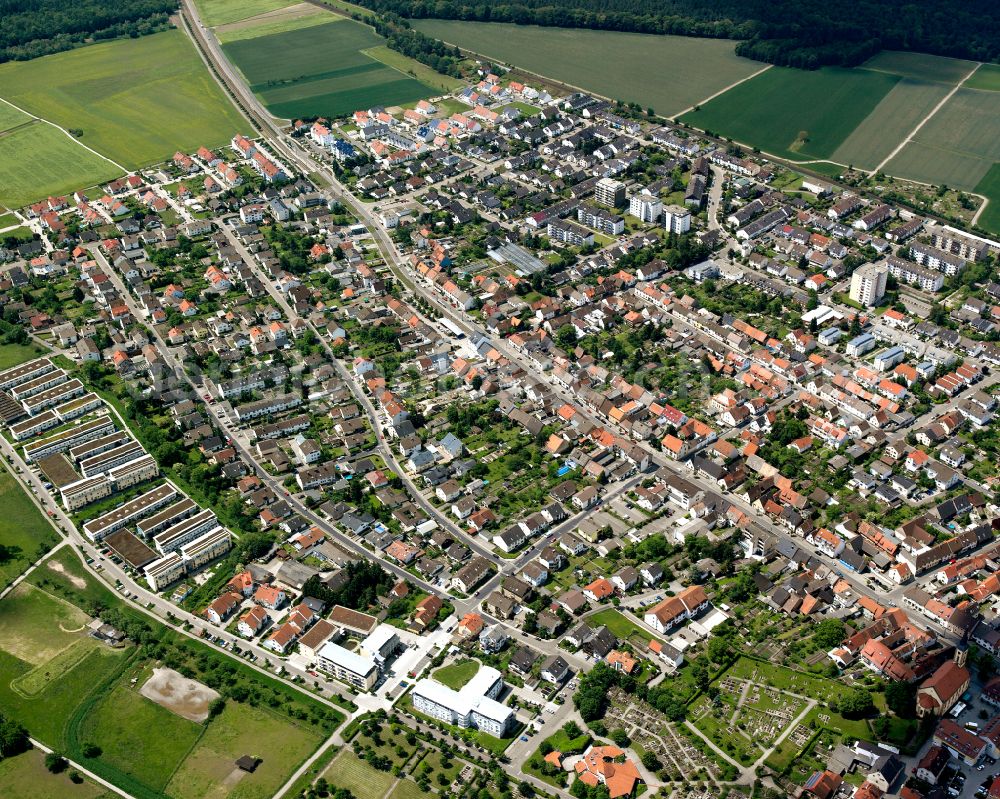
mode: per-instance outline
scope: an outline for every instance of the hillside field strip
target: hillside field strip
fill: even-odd
[[[201,145],[212,147],[227,143],[234,133],[246,129],[246,123],[213,80],[187,36],[178,29],[143,37],[105,42],[27,61],[10,62],[0,65],[0,96],[29,112],[65,128],[83,130],[79,141],[131,170],[169,158],[178,150],[192,151]],[[118,173],[107,164],[98,169],[81,148],[71,149],[72,141],[62,134],[67,144],[52,150],[53,176],[62,175],[62,190],[87,187]],[[52,134],[38,132],[47,137],[45,144],[34,142],[34,135],[5,143],[0,137],[0,174],[16,164],[18,158],[34,157],[37,149],[48,151]],[[18,184],[17,197],[38,197],[47,193],[37,172],[29,185]]]
[[[639,103],[644,109],[650,107],[662,116],[672,116],[764,68],[763,64],[736,56],[734,41],[518,25],[503,23],[486,23],[424,19],[412,21],[416,29],[451,44],[555,80],[612,98]]]
[[[199,15],[206,26],[213,27],[241,21],[250,18],[288,7],[295,4],[296,0],[195,0]]]
[[[342,19],[336,15],[319,9],[308,3],[300,3],[235,22],[218,26],[213,30],[221,43],[255,38],[267,35],[301,29]]]
[[[334,21],[297,30],[232,41],[222,46],[226,54],[242,73],[252,89],[275,116],[289,119],[304,116],[343,116],[375,105],[389,107],[431,96],[440,92],[362,52],[383,45],[385,41],[366,25],[348,19],[331,17]]]

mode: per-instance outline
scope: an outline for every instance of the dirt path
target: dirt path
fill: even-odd
[[[907,144],[911,142],[924,125],[930,120],[975,73],[982,66],[982,62],[978,62],[969,73],[965,75],[931,111],[918,123],[905,139],[890,152],[888,156],[879,163],[871,173],[874,174],[882,170]]]
[[[82,142],[74,136],[66,129],[55,123],[34,114],[1,97],[0,101],[38,121],[51,126],[62,132],[76,144],[102,159],[108,162],[124,173],[130,172],[130,170],[107,156],[95,150]]]

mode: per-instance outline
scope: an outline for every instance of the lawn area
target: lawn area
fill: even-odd
[[[204,24],[210,27],[242,20],[289,6],[294,4],[296,0],[195,0],[195,4]]]
[[[474,659],[466,659],[440,668],[433,673],[433,678],[452,689],[457,691],[467,684],[478,671],[480,666],[479,662]]]
[[[994,233],[1000,234],[1000,164],[994,163],[986,174],[976,186],[976,192],[989,198],[988,202],[979,218],[978,223],[981,227]]]
[[[971,190],[975,190],[994,164],[1000,160],[1000,92],[969,89],[962,87],[948,101],[921,129],[914,138],[885,168],[888,173],[924,182]]]
[[[55,530],[32,502],[11,474],[4,470],[0,470],[0,502],[4,510],[4,518],[0,522],[0,587],[5,587],[27,568],[40,555],[56,544],[59,539]]]
[[[207,796],[231,799],[269,799],[321,742],[322,734],[318,731],[295,723],[266,709],[229,701],[221,715],[209,721],[205,732],[175,773],[165,792],[176,799],[200,799]],[[263,760],[252,775],[235,770],[234,761],[244,754],[251,754]]]
[[[217,27],[215,33],[220,42],[224,43],[301,29],[334,21],[341,18],[333,14],[320,10],[308,10],[301,5],[294,5],[288,8],[275,11],[268,14]]]
[[[389,773],[376,770],[349,751],[345,750],[333,761],[324,776],[332,785],[349,789],[357,799],[381,799],[390,788],[395,778]]]
[[[177,715],[139,694],[137,689],[146,677],[144,670],[130,668],[116,685],[99,699],[82,720],[76,733],[80,743],[96,743],[102,750],[101,763],[156,791],[162,792],[177,767],[202,734],[204,727]],[[137,675],[140,681],[134,686],[129,686],[127,679]]]
[[[187,36],[179,29],[133,39],[120,39],[26,61],[10,62],[0,65],[0,91],[3,97],[32,113],[68,128],[82,129],[80,141],[130,169],[167,159],[177,150],[192,151],[200,145],[211,147],[227,143],[233,134],[248,126],[214,81]],[[108,165],[102,167],[107,174],[93,176],[93,164],[85,175],[68,174],[69,154],[60,155],[52,170],[52,179],[62,171],[69,188],[90,186],[118,173]],[[11,153],[0,150],[0,164],[6,173]],[[76,146],[73,157],[86,165],[86,153]]]
[[[646,642],[658,638],[647,629],[628,618],[614,608],[607,608],[587,617],[587,622],[592,626],[606,625],[610,631],[618,638],[625,640],[635,637]]]
[[[71,782],[67,772],[60,774],[53,774],[44,767],[44,754],[41,750],[33,749],[18,756],[0,760],[0,781],[5,799],[101,799],[116,796],[87,779],[78,785]]]
[[[964,88],[992,91],[1000,91],[1000,65],[983,63],[972,77],[963,84]]]
[[[122,170],[107,160],[89,151],[57,128],[36,120],[0,137],[0,170],[4,174],[0,185],[0,204],[10,208],[19,208],[48,195],[63,194],[112,179],[122,174]],[[3,67],[12,64],[22,65],[30,62],[10,62],[0,67],[0,84],[5,92],[9,91]],[[84,51],[75,49],[72,53]]]
[[[402,779],[397,785],[387,799],[426,799],[426,796],[416,784],[412,780]]]
[[[761,64],[735,55],[735,45],[733,41],[507,24],[423,19],[413,21],[413,26],[428,35],[535,73],[615,99],[637,102],[644,107],[652,107],[661,115],[674,115],[763,68]]]
[[[112,606],[117,600],[116,595],[96,577],[87,571],[75,550],[69,547],[63,547],[53,554],[38,568],[27,577],[26,581],[41,588],[49,593],[67,600],[78,607],[86,609],[99,602],[106,606]]]
[[[0,213],[0,230],[19,225],[20,223],[17,217],[12,213]],[[1,349],[5,349],[8,347],[19,347],[22,345],[3,345]]]
[[[276,116],[284,118],[321,115],[339,117],[374,104],[389,106],[414,101],[440,92],[362,52],[383,45],[385,41],[366,25],[347,19],[334,19],[326,24],[230,42],[222,46],[226,54],[242,73],[253,90]]]
[[[683,120],[698,128],[726,136],[776,155],[795,160],[830,158],[851,133],[878,105],[900,80],[897,76],[875,71],[827,67],[812,71],[774,67],[703,105],[699,110],[684,115]]]

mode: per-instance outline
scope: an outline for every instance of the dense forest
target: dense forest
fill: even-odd
[[[494,2],[461,3],[450,0],[357,0],[375,12],[398,14],[403,17],[489,21],[738,39],[737,52],[743,56],[781,65],[812,69],[827,64],[850,66],[859,64],[881,49],[907,50],[994,62],[1000,55],[1000,4],[992,0],[905,0],[900,4],[885,0],[681,0],[498,0]]]
[[[28,59],[73,48],[92,41],[129,36],[133,37],[155,32],[169,27],[168,16],[177,9],[177,0],[72,0],[0,0],[0,62]]]

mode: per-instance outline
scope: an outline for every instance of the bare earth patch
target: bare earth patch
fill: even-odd
[[[78,576],[70,574],[65,568],[63,564],[50,558],[47,562],[48,568],[60,574],[70,581],[75,588],[82,590],[87,587],[87,581]]]
[[[156,668],[140,690],[141,695],[182,717],[195,722],[202,722],[207,719],[210,703],[220,696],[217,692],[201,683],[185,677],[173,669]]]

